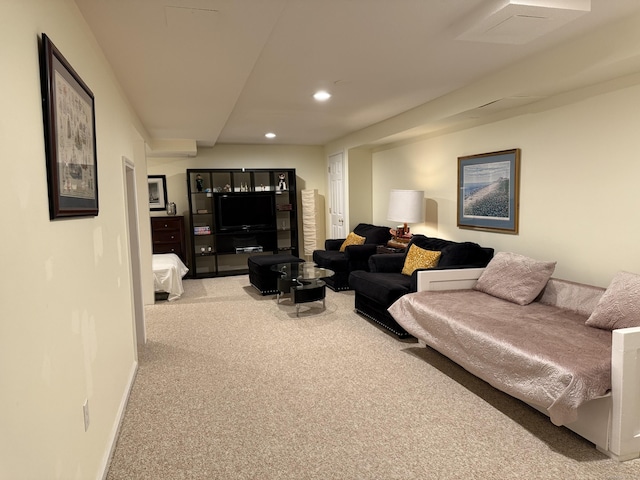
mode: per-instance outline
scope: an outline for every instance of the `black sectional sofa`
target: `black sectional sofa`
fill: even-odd
[[[391,331],[401,339],[410,336],[393,318],[386,309],[403,295],[416,291],[416,272],[409,276],[401,273],[407,253],[412,245],[428,250],[442,252],[436,269],[467,268],[478,268],[485,267],[493,257],[494,250],[471,242],[457,242],[420,235],[414,235],[411,240],[405,253],[376,254],[369,257],[369,271],[363,270],[352,271],[349,275],[348,280],[349,287],[355,291],[355,310],[360,314],[372,320]]]
[[[364,223],[360,223],[354,228],[353,233],[365,238],[365,243],[361,245],[350,245],[342,253],[340,249],[345,239],[326,239],[325,244],[325,250],[317,250],[313,252],[313,260],[318,266],[334,271],[335,275],[324,279],[328,286],[334,291],[349,290],[348,279],[349,273],[355,270],[362,270],[366,271],[369,269],[368,262],[370,256],[376,253],[378,245],[385,245],[392,238],[389,227],[378,226]]]

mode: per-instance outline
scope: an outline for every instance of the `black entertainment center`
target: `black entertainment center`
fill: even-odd
[[[278,253],[288,253],[298,257],[297,201],[295,169],[188,169],[187,174],[189,200],[190,274],[194,277],[201,277],[247,273],[247,256],[260,254],[267,255]]]

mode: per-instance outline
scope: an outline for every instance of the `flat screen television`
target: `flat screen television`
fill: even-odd
[[[215,217],[216,231],[221,232],[248,231],[276,229],[276,221],[275,192],[238,192],[234,193],[215,193]]]

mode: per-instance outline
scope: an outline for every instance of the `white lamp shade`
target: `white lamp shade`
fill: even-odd
[[[424,191],[412,190],[391,190],[389,198],[389,203],[387,219],[394,222],[411,223],[422,223],[424,220],[423,212],[424,196]]]

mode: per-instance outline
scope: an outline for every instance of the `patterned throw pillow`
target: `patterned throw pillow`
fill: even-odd
[[[347,246],[356,245],[361,245],[365,243],[366,238],[358,235],[353,232],[350,232],[345,240],[342,244],[339,250],[340,252],[344,252]]]
[[[441,255],[441,251],[432,251],[420,248],[413,244],[410,247],[405,260],[403,268],[401,273],[405,275],[411,275],[416,269],[423,268],[432,268],[436,267]]]
[[[607,330],[640,326],[640,275],[622,271],[616,274],[595,308],[593,312],[586,322],[586,325]]]
[[[526,305],[532,302],[540,293],[546,285],[556,266],[556,262],[548,261],[539,261],[519,254],[508,252],[498,252],[489,263],[475,285],[474,289],[505,300],[521,305]]]

